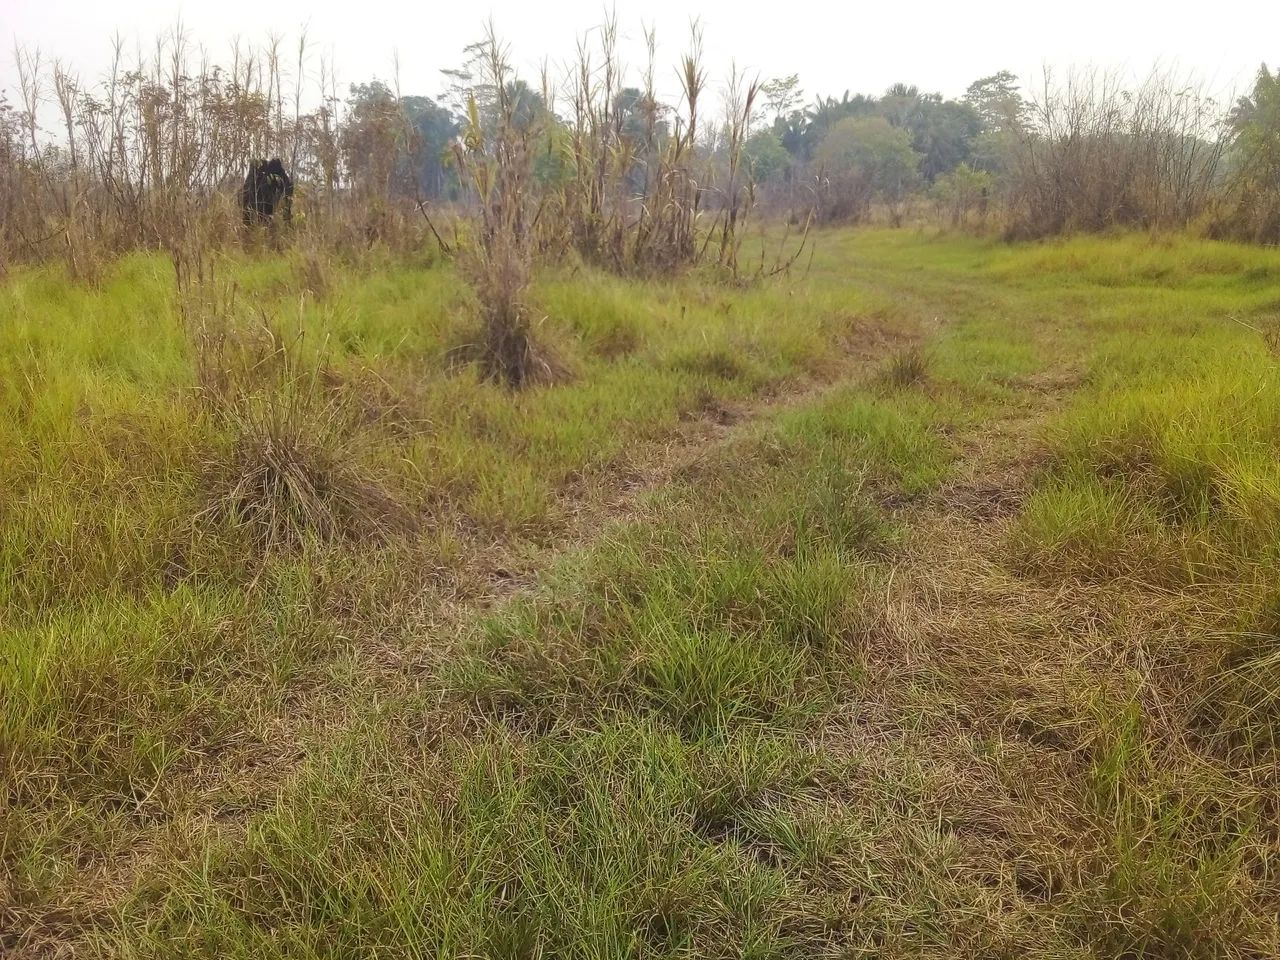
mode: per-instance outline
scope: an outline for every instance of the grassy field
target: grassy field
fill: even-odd
[[[97,289],[70,284],[56,269],[12,272],[0,288],[0,939],[3,956],[221,957],[1274,957],[1280,945],[1280,251],[1128,235],[1016,247],[928,232],[825,232],[809,271],[739,290],[695,275],[648,283],[568,267],[541,275],[532,298],[569,380],[512,395],[458,362],[475,322],[463,288],[447,264],[320,263],[295,254],[219,262],[217,278],[177,297],[168,261],[140,255],[116,265]]]

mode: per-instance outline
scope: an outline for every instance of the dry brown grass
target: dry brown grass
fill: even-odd
[[[235,437],[228,455],[212,455],[204,467],[211,504],[195,518],[199,521],[228,522],[246,533],[262,552],[297,546],[312,537],[324,540],[370,541],[412,528],[410,514],[385,487],[363,475],[352,464],[359,456],[360,436],[350,411],[337,404],[318,400],[315,384],[294,383],[286,386],[287,396],[247,398],[222,413]]]
[[[1235,644],[1243,669],[1235,673],[1216,632],[1233,619],[1234,587],[1178,593],[1154,589],[1138,575],[1099,583],[1019,573],[1007,556],[1005,539],[1039,466],[1035,440],[1042,414],[1010,420],[967,438],[956,481],[902,512],[912,531],[884,599],[882,626],[861,655],[871,696],[846,705],[822,732],[823,743],[890,778],[919,781],[915,819],[938,823],[937,843],[963,864],[956,879],[990,888],[1001,906],[977,907],[969,934],[964,914],[951,918],[956,957],[1010,950],[1030,954],[1054,948],[1041,938],[1045,916],[1107,955],[1184,956],[1213,941],[1237,958],[1266,955],[1277,933],[1267,911],[1280,892],[1270,870],[1280,837],[1267,823],[1280,785],[1280,769],[1257,716],[1269,708],[1256,689],[1275,651]],[[1206,706],[1219,717],[1236,709],[1232,728],[1254,731],[1247,745],[1203,735]],[[1248,847],[1229,853],[1223,846],[1235,823],[1262,827]],[[919,846],[907,828],[897,842]]]
[[[410,530],[417,524],[412,510],[366,467],[371,442],[382,425],[384,408],[359,400],[323,362],[309,359],[301,335],[290,339],[262,316],[250,324],[237,317],[234,289],[213,295],[221,304],[189,298],[188,318],[196,357],[199,405],[225,440],[208,452],[201,469],[208,503],[196,516],[196,523],[228,524],[242,532],[261,553],[298,547],[308,540],[378,541]],[[214,283],[197,286],[196,298],[218,288]]]

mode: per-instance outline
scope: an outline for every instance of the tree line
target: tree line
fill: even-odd
[[[5,260],[46,258],[56,248],[73,264],[93,250],[167,245],[226,196],[254,157],[280,156],[299,183],[301,214],[354,243],[394,242],[429,232],[446,245],[430,213],[476,202],[476,190],[459,161],[458,144],[507,122],[530,132],[530,175],[522,187],[539,195],[583,253],[615,264],[688,261],[693,246],[732,259],[736,243],[697,236],[696,222],[723,217],[736,228],[753,209],[799,222],[838,223],[928,215],[1021,238],[1114,227],[1201,229],[1210,235],[1270,243],[1280,242],[1280,78],[1262,66],[1248,95],[1224,106],[1181,78],[1159,72],[1134,85],[1104,73],[1073,74],[1026,91],[1007,70],[978,79],[957,99],[897,83],[880,94],[805,97],[797,74],[761,82],[736,76],[722,104],[710,104],[698,32],[676,66],[682,97],[668,104],[656,94],[652,36],[649,65],[636,77],[625,75],[616,50],[616,25],[607,24],[562,77],[494,79],[483,70],[484,43],[468,47],[462,66],[442,71],[449,88],[435,96],[400,93],[396,84],[374,79],[340,91],[322,63],[316,90],[302,91],[306,38],[293,53],[276,41],[261,49],[235,48],[227,65],[197,58],[181,34],[159,44],[151,55],[127,62],[119,45],[106,80],[86,84],[67,65],[19,52],[16,100],[0,98],[0,254]],[[688,220],[680,225],[652,222],[656,203],[676,202]],[[205,239],[231,227],[210,225]]]
[[[1184,78],[1158,72],[1133,85],[1102,73],[1076,74],[1057,84],[1048,76],[1036,92],[1026,93],[1012,72],[1001,71],[974,81],[957,100],[899,82],[878,95],[819,96],[806,104],[797,74],[759,83],[758,112],[742,145],[742,161],[760,202],[775,210],[811,211],[819,222],[859,222],[879,213],[900,224],[910,208],[940,216],[954,225],[997,224],[1015,238],[1113,227],[1172,228],[1201,227],[1211,235],[1268,243],[1280,242],[1280,77],[1262,66],[1250,92],[1226,109]],[[377,81],[352,88],[348,116],[350,135],[359,140],[371,118],[400,116],[407,127],[393,190],[420,198],[457,200],[462,186],[446,158],[464,120],[437,101],[421,96],[399,98]],[[650,129],[660,141],[670,136],[669,119],[677,112],[639,87],[617,89],[612,113],[620,135],[638,140]],[[523,85],[516,91],[529,114],[542,114],[548,123],[547,148],[537,174],[548,185],[564,172],[553,147],[565,126],[540,93]],[[697,146],[707,164],[726,166],[726,137],[713,126]],[[625,178],[637,183],[643,172],[639,163]]]

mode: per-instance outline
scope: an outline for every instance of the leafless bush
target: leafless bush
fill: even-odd
[[[1112,226],[1185,227],[1204,212],[1212,197],[1225,145],[1219,107],[1203,91],[1167,73],[1154,73],[1138,87],[1127,90],[1114,75],[1102,73],[1071,74],[1064,85],[1056,85],[1048,75],[1014,153],[1008,193],[1010,234],[1021,236],[1041,236],[1072,230],[1101,230]]]
[[[745,225],[755,203],[755,184],[744,163],[744,145],[751,131],[756,99],[760,92],[759,80],[746,81],[735,68],[731,77],[726,99],[726,113],[724,125],[724,185],[718,192],[721,201],[720,220],[713,232],[716,236],[718,249],[718,266],[734,277],[739,274],[739,257]]]
[[[520,89],[506,51],[491,26],[480,49],[481,81],[492,96],[490,116],[484,118],[474,94],[468,101],[468,125],[463,140],[455,144],[456,162],[478,205],[473,236],[459,261],[479,301],[484,327],[478,357],[487,375],[515,387],[554,380],[563,371],[552,355],[535,341],[529,307],[525,300],[533,259],[532,235],[539,212],[532,184],[535,149],[543,125],[537,113],[523,110]]]

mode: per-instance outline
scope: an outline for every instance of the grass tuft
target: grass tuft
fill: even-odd
[[[880,382],[892,389],[904,389],[922,384],[929,380],[930,364],[928,355],[923,348],[917,345],[899,351],[892,356],[879,375]]]
[[[206,454],[200,468],[208,504],[196,514],[197,523],[228,524],[241,532],[261,552],[298,547],[307,541],[376,540],[414,528],[414,515],[386,486],[361,467],[368,462],[377,424],[368,418],[378,410],[369,404],[357,405],[342,389],[342,382],[321,360],[307,358],[301,336],[291,341],[266,322],[247,333],[225,323],[214,333],[201,326],[197,343],[199,396],[204,413],[216,424],[219,440]]]

